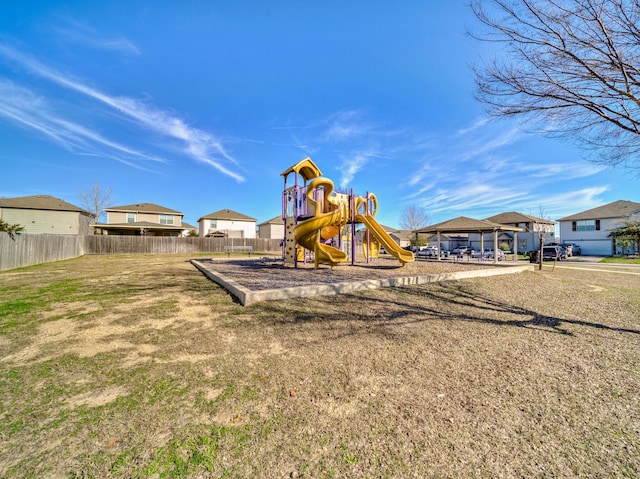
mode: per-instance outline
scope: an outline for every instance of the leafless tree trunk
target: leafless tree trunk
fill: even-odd
[[[107,186],[103,187],[97,182],[95,182],[92,187],[81,191],[78,194],[82,207],[87,211],[92,214],[95,222],[98,222],[99,217],[103,214],[105,208],[107,207],[113,193],[111,189]]]
[[[541,221],[535,221],[533,224],[533,230],[537,235],[539,240],[538,263],[538,269],[542,271],[543,261],[543,253],[546,236],[547,224],[544,220],[545,220],[545,215],[544,208],[540,206],[539,213],[539,217]]]
[[[489,113],[498,117],[514,116],[528,121],[527,127],[551,136],[562,136],[599,154],[596,160],[612,166],[621,165],[640,172],[640,0],[472,0],[471,7],[476,17],[487,30],[471,34],[474,38],[498,44],[501,57],[474,68],[478,100],[485,104]]]
[[[403,210],[400,222],[400,227],[405,230],[410,230],[414,236],[416,231],[427,226],[429,222],[429,217],[426,210],[413,206],[408,206]],[[417,237],[415,239],[417,243]]]

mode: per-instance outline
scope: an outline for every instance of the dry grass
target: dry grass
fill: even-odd
[[[270,477],[639,477],[640,467],[640,276],[564,269],[396,289],[376,290],[360,294],[270,302],[243,308],[189,264],[186,256],[134,256],[126,257],[88,257],[0,274],[0,477]]]

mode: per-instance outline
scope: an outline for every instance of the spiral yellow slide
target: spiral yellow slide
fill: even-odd
[[[346,253],[336,248],[321,242],[321,229],[332,226],[341,226],[345,224],[347,219],[345,205],[335,204],[330,196],[333,189],[333,182],[326,178],[315,178],[309,185],[307,197],[309,204],[314,206],[316,211],[316,216],[297,224],[293,231],[296,242],[300,245],[309,250],[314,252],[314,257],[315,269],[321,263],[333,266],[339,263],[348,261],[348,257]],[[326,203],[324,205],[317,202],[313,199],[312,194],[315,189],[320,185],[324,186]],[[323,207],[329,210],[326,214],[321,212]]]
[[[362,222],[365,226],[378,241],[386,250],[387,252],[395,257],[401,262],[403,266],[407,263],[415,260],[413,253],[402,248],[392,239],[374,218],[373,216],[367,215],[357,214],[355,218],[357,222]]]

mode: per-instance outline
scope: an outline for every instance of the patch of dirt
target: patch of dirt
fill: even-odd
[[[118,387],[116,386],[80,394],[72,397],[67,400],[68,404],[73,407],[80,406],[96,407],[103,406],[112,402],[119,398],[127,395],[129,393],[122,387]]]

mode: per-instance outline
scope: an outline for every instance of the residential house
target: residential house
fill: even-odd
[[[439,245],[441,251],[450,251],[454,249],[459,246],[468,246],[468,239],[469,235],[463,233],[457,234],[453,233],[451,234],[447,234],[441,233],[440,238],[440,247]],[[436,234],[432,234],[430,235],[420,235],[422,240],[423,238],[426,242],[426,246],[436,246],[438,243],[438,238]]]
[[[564,243],[577,243],[581,248],[583,255],[598,255],[609,256],[618,252],[613,238],[609,237],[610,231],[626,220],[640,220],[640,203],[623,200],[619,200],[599,207],[587,210],[559,219],[560,229],[560,237]]]
[[[183,230],[181,235],[185,237],[192,236],[197,236],[198,234],[198,228],[188,223],[183,221],[182,224]]]
[[[23,227],[23,233],[30,234],[58,234],[85,235],[90,233],[93,218],[92,214],[74,205],[57,198],[47,195],[38,195],[12,198],[0,198],[0,219],[9,224],[17,224]]]
[[[229,209],[223,209],[204,216],[198,219],[199,227],[199,236],[204,237],[247,238],[256,238],[256,219]]]
[[[414,238],[414,233],[409,230],[396,230],[389,232],[389,234],[399,246],[403,248],[411,246],[411,242]]]
[[[490,222],[523,229],[517,234],[518,246],[518,251],[522,252],[538,250],[540,246],[540,235],[542,235],[545,244],[556,242],[556,236],[555,232],[556,222],[554,221],[517,212],[505,212],[483,219]],[[510,251],[513,251],[513,232],[505,231],[500,233],[498,240],[499,245],[507,245]],[[480,242],[478,233],[470,238],[470,242],[471,246],[476,247]],[[486,234],[485,239],[490,235]]]
[[[273,239],[284,239],[284,235],[285,231],[284,226],[284,221],[281,215],[275,217],[258,225],[258,235],[260,238]]]
[[[394,241],[397,244],[401,247],[410,246],[411,242],[411,232],[404,230],[400,230],[380,224],[381,227]],[[356,237],[358,244],[367,239],[365,235],[366,234],[367,228],[363,227],[356,231]]]
[[[140,203],[106,208],[107,223],[94,225],[95,233],[106,235],[135,235],[158,236],[182,236],[184,231],[188,229],[188,225],[182,224],[183,213],[166,207],[151,203]]]

